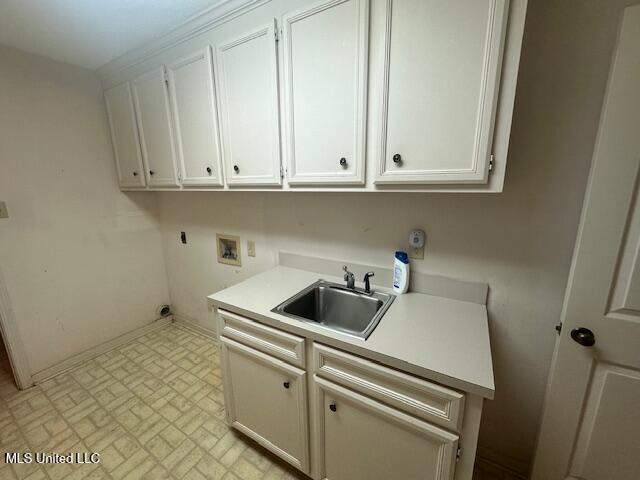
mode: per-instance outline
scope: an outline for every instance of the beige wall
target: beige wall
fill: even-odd
[[[428,232],[426,260],[412,263],[417,270],[490,283],[489,310],[497,389],[496,400],[487,403],[481,431],[481,452],[525,472],[531,458],[547,373],[568,272],[609,63],[621,7],[636,0],[530,0],[505,192],[498,195],[408,194],[203,193],[121,194],[117,187],[100,86],[92,73],[0,47],[0,200],[6,200],[12,218],[0,221],[0,264],[32,369],[36,371],[155,319],[155,307],[170,297],[179,314],[210,327],[204,296],[274,265],[279,250],[389,266],[394,249],[404,247],[408,230],[419,226]],[[215,232],[240,234],[245,248],[247,239],[256,241],[257,258],[244,257],[241,269],[215,263]],[[181,230],[187,231],[188,245],[178,242]]]
[[[417,270],[490,283],[491,290],[488,304],[497,388],[495,401],[487,402],[481,430],[481,454],[526,472],[532,456],[549,364],[556,336],[554,328],[559,318],[609,65],[621,8],[630,1],[574,0],[530,0],[505,189],[502,195],[250,193],[159,193],[162,229],[172,299],[179,313],[206,326],[212,326],[203,297],[273,265],[280,250],[390,266],[394,249],[404,247],[409,229],[420,227],[427,231],[426,259],[412,264]],[[240,234],[245,248],[247,239],[256,241],[257,258],[243,257],[243,267],[236,268],[215,263],[215,232]],[[187,231],[189,244],[179,244],[179,231]]]
[[[100,83],[93,73],[0,46],[0,199],[7,202],[10,219],[0,219],[0,267],[7,285],[19,330],[32,371],[37,372],[66,358],[154,320],[156,306],[169,300],[165,269],[156,217],[156,197],[146,194],[124,194],[118,191]]]

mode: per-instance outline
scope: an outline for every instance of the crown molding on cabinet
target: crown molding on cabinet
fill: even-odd
[[[116,74],[141,63],[153,56],[158,54],[192,38],[208,30],[225,23],[245,13],[271,1],[272,0],[223,0],[223,1],[191,17],[173,29],[140,47],[132,50],[100,67],[96,71],[97,75],[104,80]]]

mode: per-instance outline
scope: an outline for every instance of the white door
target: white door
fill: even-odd
[[[553,362],[532,478],[538,480],[578,479],[585,480],[635,480],[640,478],[640,256],[640,194],[638,181],[640,170],[640,5],[626,9],[609,80],[579,232],[563,312],[563,323]]]
[[[144,187],[146,183],[142,161],[134,108],[129,81],[103,92],[104,93],[116,164],[119,185],[124,188]]]
[[[285,147],[288,166],[288,182],[293,185],[310,184],[364,184],[367,83],[369,0],[326,0],[311,7],[283,16]]]
[[[262,27],[216,46],[216,65],[219,78],[218,81],[224,165],[227,184],[232,185],[281,185],[281,169],[277,59],[276,46],[276,37],[274,21]]]
[[[391,479],[414,480],[447,480],[453,478],[458,440],[458,436],[357,393],[316,376],[314,380],[318,407],[317,442],[319,449],[316,468],[321,479],[336,480],[387,480]]]
[[[308,472],[308,439],[306,395],[306,375],[304,371],[280,360],[224,337],[220,337],[225,387],[225,403],[230,424],[302,471]]]
[[[224,183],[220,159],[219,133],[216,112],[213,70],[210,47],[206,48],[180,59],[168,66],[169,82],[176,132],[176,143],[182,176],[182,185],[187,186],[220,186]]]
[[[171,114],[165,69],[162,66],[154,70],[144,74],[132,81],[134,98],[137,114],[138,127],[143,158],[146,170],[148,187],[175,187],[179,185]]]
[[[384,92],[376,183],[487,183],[494,121],[509,0],[387,0],[385,43]]]

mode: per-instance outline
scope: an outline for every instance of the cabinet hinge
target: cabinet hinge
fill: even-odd
[[[494,154],[492,154],[490,155],[488,171],[491,172],[492,172],[494,165],[495,158]]]
[[[169,85],[169,79],[168,74],[165,69],[164,71],[163,69],[163,79],[167,88]]]
[[[456,457],[456,462],[459,462],[461,457],[462,452],[461,447],[459,447],[457,448]]]
[[[560,323],[555,326],[555,329],[558,335],[560,335],[562,330],[562,323]]]
[[[284,170],[283,166],[280,166],[280,175],[281,179],[284,178]]]
[[[276,42],[280,41],[279,40],[279,36],[280,37],[278,28],[275,28],[274,31],[274,37]]]

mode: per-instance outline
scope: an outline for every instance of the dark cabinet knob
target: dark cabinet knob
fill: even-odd
[[[340,158],[339,163],[342,167],[346,167],[347,165],[347,161],[345,157],[341,157],[343,158]]]
[[[152,177],[153,176],[155,172],[151,170],[150,169],[149,173]]]
[[[206,170],[209,175],[211,175],[212,171],[211,167],[207,166],[209,167],[206,167]]]
[[[576,328],[572,330],[570,334],[572,339],[581,345],[587,347],[592,347],[595,343],[595,337],[594,333],[590,330],[586,328],[580,327],[581,328]]]
[[[401,155],[396,153],[397,154],[394,154],[392,158],[393,162],[397,165],[399,165],[402,163],[402,159]]]
[[[337,407],[335,403],[331,403],[329,406],[329,408],[332,412],[336,412],[337,411]]]
[[[133,176],[137,176],[138,174],[137,170],[136,172],[135,170],[133,173]]]
[[[289,389],[290,387],[290,383],[289,381],[285,381],[283,384],[283,386],[285,389]]]
[[[234,165],[233,168],[236,173],[239,173],[239,167],[238,165]]]

